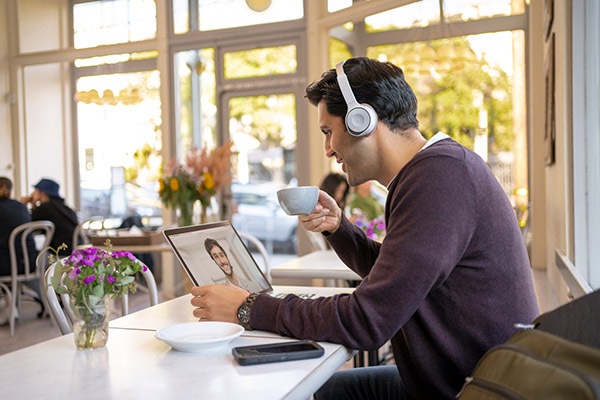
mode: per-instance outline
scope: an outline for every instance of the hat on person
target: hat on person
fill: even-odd
[[[61,196],[59,194],[59,184],[53,180],[45,178],[43,178],[36,184],[33,187],[53,198],[61,199]]]

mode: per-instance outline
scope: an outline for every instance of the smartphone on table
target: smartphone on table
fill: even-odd
[[[232,349],[232,353],[237,362],[241,365],[250,365],[276,362],[297,360],[321,357],[324,353],[324,349],[317,343],[311,340],[298,340],[270,344],[236,347]]]

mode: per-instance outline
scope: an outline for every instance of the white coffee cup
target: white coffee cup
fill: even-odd
[[[319,188],[316,186],[302,186],[298,187],[292,187],[279,190],[277,193],[278,200],[281,207],[288,215],[294,215],[307,214],[313,211],[316,206],[318,198]]]

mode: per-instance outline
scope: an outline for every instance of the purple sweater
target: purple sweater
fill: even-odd
[[[500,185],[480,157],[450,139],[444,139],[418,153],[399,173],[390,185],[386,208],[387,234],[382,244],[370,240],[345,218],[338,230],[327,238],[343,261],[364,279],[353,294],[306,300],[291,296],[281,300],[263,294],[256,299],[251,316],[251,326],[293,337],[328,341],[363,350],[376,349],[391,339],[396,364],[404,384],[413,398],[453,398],[484,352],[508,338],[515,331],[513,324],[530,322],[539,314],[527,255],[514,212]]]

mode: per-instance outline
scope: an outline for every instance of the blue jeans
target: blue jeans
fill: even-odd
[[[336,372],[314,395],[314,400],[332,400],[337,399],[360,400],[370,399],[375,400],[389,399],[392,400],[408,400],[410,399],[403,385],[396,366],[390,365],[388,366],[376,366],[350,369]]]

